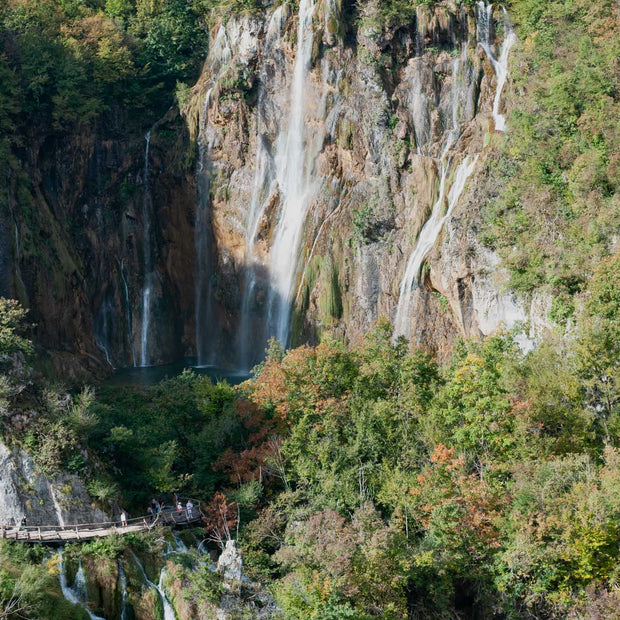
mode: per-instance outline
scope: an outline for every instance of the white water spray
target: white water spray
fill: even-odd
[[[272,290],[269,302],[269,324],[271,333],[285,345],[288,341],[292,298],[297,270],[297,258],[309,202],[310,185],[309,181],[310,171],[306,165],[304,137],[306,93],[306,83],[312,56],[313,35],[312,24],[315,5],[314,0],[300,0],[297,36],[297,49],[291,86],[289,123],[285,133],[281,133],[278,141],[276,163],[276,175],[282,197],[281,207],[274,240],[271,250],[270,265]]]
[[[150,192],[149,169],[150,143],[151,133],[149,130],[145,137],[144,193],[143,204],[143,221],[144,231],[143,248],[144,278],[142,304],[141,345],[140,365],[143,367],[149,364],[148,348],[149,326],[150,322],[151,306],[152,257],[150,237],[151,228],[150,219]]]

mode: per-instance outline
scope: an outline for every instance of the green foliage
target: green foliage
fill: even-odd
[[[330,339],[315,348],[302,347],[271,360],[246,386],[252,401],[281,421],[279,443],[270,445],[266,463],[278,476],[266,478],[264,500],[255,520],[241,528],[240,541],[252,575],[274,582],[272,588],[285,618],[355,617],[452,617],[467,613],[518,617],[524,607],[540,617],[565,617],[580,606],[597,583],[602,589],[600,606],[618,578],[612,551],[618,545],[616,486],[620,475],[616,450],[607,444],[618,442],[618,425],[601,404],[601,388],[594,389],[584,369],[583,339],[593,318],[617,322],[617,264],[609,259],[590,283],[591,294],[576,326],[579,336],[553,337],[525,357],[515,346],[509,333],[478,342],[457,342],[450,361],[441,368],[422,352],[409,353],[402,338],[393,344],[390,324],[380,322],[353,351]],[[600,361],[603,351],[592,348],[593,357]]]
[[[620,113],[617,59],[620,52],[618,23],[611,0],[595,4],[582,0],[564,1],[512,0],[511,5],[521,43],[512,56],[519,70],[512,72],[514,91],[510,128],[500,154],[491,166],[491,189],[495,186],[497,194],[482,211],[487,224],[483,233],[487,242],[498,249],[511,273],[511,286],[528,294],[542,285],[557,296],[552,317],[563,324],[572,314],[572,296],[585,288],[599,261],[609,253],[620,227],[617,189],[619,176],[616,154],[620,148]]]
[[[94,410],[97,420],[89,441],[90,448],[99,454],[108,473],[105,479],[117,482],[120,486],[125,505],[143,512],[154,493],[180,492],[195,496],[195,492],[210,493],[219,476],[212,468],[213,462],[227,447],[239,445],[244,436],[244,430],[234,411],[235,390],[226,383],[213,384],[211,380],[188,371],[179,376],[139,392],[129,389],[101,389]],[[114,487],[106,489],[110,482],[105,482],[102,489],[108,496],[115,492]]]
[[[30,355],[33,351],[33,344],[23,335],[27,327],[25,320],[27,314],[27,310],[23,309],[17,300],[11,299],[0,298],[0,357],[5,358],[10,355],[18,352]]]

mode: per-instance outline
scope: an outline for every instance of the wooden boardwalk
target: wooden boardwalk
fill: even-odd
[[[7,540],[12,540],[30,543],[59,543],[84,541],[116,534],[122,535],[135,532],[150,531],[157,526],[182,527],[202,523],[203,517],[199,501],[193,499],[194,507],[190,513],[184,508],[180,511],[171,507],[163,510],[156,516],[146,516],[128,519],[123,527],[120,521],[69,525],[33,525],[25,527],[13,526],[0,526],[0,537]]]

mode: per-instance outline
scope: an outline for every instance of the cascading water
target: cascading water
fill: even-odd
[[[95,343],[99,349],[103,352],[107,363],[114,369],[115,368],[111,358],[108,341],[108,337],[113,329],[113,323],[110,319],[114,308],[110,299],[106,297],[103,302],[97,314],[97,319],[95,329]]]
[[[133,341],[133,322],[128,285],[124,265],[124,259],[121,260],[120,269],[121,277],[123,288],[125,308],[127,328],[127,340],[129,344],[131,355],[131,362],[134,367],[136,366],[136,362],[135,349]]]
[[[461,54],[453,63],[452,80],[452,96],[450,104],[450,115],[451,127],[448,133],[440,160],[440,172],[439,195],[432,209],[431,215],[420,231],[415,247],[409,257],[400,286],[398,304],[394,321],[394,338],[401,336],[410,337],[411,306],[414,294],[419,282],[420,271],[424,260],[433,247],[445,223],[456,206],[465,186],[467,179],[472,173],[478,156],[472,157],[466,156],[457,168],[450,190],[447,192],[447,186],[452,160],[449,154],[451,149],[458,143],[461,121],[473,112],[463,108],[463,101],[466,108],[473,95],[473,87],[465,85],[472,80],[468,73],[467,46],[464,45]],[[446,192],[448,193],[447,210],[443,216]]]
[[[203,333],[203,329],[206,325],[210,312],[209,303],[210,299],[209,288],[209,242],[210,228],[209,195],[210,177],[208,169],[208,147],[204,133],[212,89],[210,87],[204,97],[202,124],[198,144],[199,155],[197,180],[198,186],[198,198],[195,229],[195,238],[197,270],[195,298],[196,342],[197,363],[203,366],[206,362],[206,340]]]
[[[271,286],[268,318],[269,332],[284,344],[288,343],[292,299],[298,263],[297,259],[304,223],[309,205],[310,181],[310,171],[305,156],[304,139],[306,92],[306,82],[311,63],[313,39],[312,23],[315,5],[314,0],[300,0],[297,36],[297,48],[290,94],[290,112],[286,131],[280,134],[276,148],[276,175],[281,194],[281,207],[270,255]]]
[[[65,599],[74,605],[78,605],[84,609],[88,614],[91,620],[106,620],[94,614],[93,614],[87,606],[87,599],[86,578],[82,566],[81,557],[79,560],[78,570],[75,577],[74,588],[68,587],[68,583],[64,558],[64,553],[63,549],[59,549],[58,556],[59,579],[61,590]]]
[[[493,4],[486,4],[482,0],[477,3],[477,29],[479,42],[492,65],[496,76],[496,88],[492,111],[495,130],[504,132],[506,128],[505,117],[499,111],[502,91],[508,76],[508,59],[510,51],[516,42],[517,38],[508,18],[507,12],[503,8],[504,22],[504,39],[500,49],[499,60],[494,56],[492,49],[493,19]]]
[[[52,485],[48,480],[48,485],[50,494],[54,507],[58,523],[63,529],[65,526],[65,522],[62,513],[62,509],[55,494],[54,489]]]
[[[394,329],[395,337],[401,336],[410,337],[409,323],[412,298],[418,283],[421,266],[424,259],[433,247],[445,222],[449,218],[463,191],[468,178],[473,172],[478,156],[472,157],[466,156],[457,169],[454,180],[448,195],[448,209],[444,216],[440,216],[444,206],[444,199],[447,173],[450,166],[445,154],[442,159],[441,166],[440,195],[433,208],[431,216],[425,224],[420,233],[418,241],[408,261],[405,273],[400,288],[399,301],[396,314]]]
[[[120,620],[127,620],[127,602],[128,594],[127,583],[127,579],[122,562],[119,559],[118,564],[119,580],[119,584],[121,592],[121,607]]]
[[[237,363],[239,368],[248,369],[258,360],[256,354],[265,340],[264,323],[258,327],[252,320],[255,314],[258,280],[257,270],[265,267],[256,250],[260,225],[266,207],[275,190],[276,184],[275,163],[269,147],[264,125],[263,110],[266,100],[266,95],[263,84],[268,81],[269,66],[261,66],[257,111],[257,145],[252,196],[249,209],[245,219],[245,244],[246,250],[245,265],[246,269],[243,290],[237,351]],[[283,25],[283,15],[284,5],[275,10],[269,22],[265,39],[265,57],[269,61],[275,53],[275,44],[281,40]]]
[[[148,350],[151,307],[152,265],[150,211],[151,202],[149,172],[149,164],[151,132],[149,130],[145,137],[144,195],[143,202],[143,225],[144,229],[143,248],[143,259],[144,277],[142,303],[141,344],[140,361],[140,365],[144,367],[149,365],[149,354]]]
[[[250,335],[251,307],[254,299],[257,280],[256,268],[259,261],[255,251],[255,246],[260,221],[266,202],[273,190],[273,160],[264,143],[266,139],[259,132],[254,184],[251,203],[246,222],[246,273],[242,302],[239,335],[239,367],[248,369],[251,365],[251,339]],[[259,104],[258,127],[261,123],[260,108],[260,96]]]
[[[159,579],[158,584],[153,583],[148,577],[144,568],[137,556],[133,554],[135,562],[142,574],[146,584],[150,587],[156,590],[159,594],[162,602],[164,614],[164,620],[176,620],[176,615],[174,609],[168,599],[163,588],[163,583],[166,573],[165,567],[162,567]]]

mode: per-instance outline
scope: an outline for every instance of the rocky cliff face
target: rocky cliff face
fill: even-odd
[[[445,2],[430,9],[420,6],[415,21],[398,28],[380,28],[379,3],[366,3],[354,17],[351,6],[341,2],[302,2],[297,16],[285,5],[267,10],[265,16],[233,18],[215,31],[204,71],[185,114],[201,145],[202,169],[208,173],[211,232],[208,270],[211,301],[207,348],[234,364],[248,367],[258,359],[267,337],[289,335],[292,344],[315,339],[322,329],[334,329],[355,341],[381,315],[395,320],[396,332],[439,352],[458,334],[477,336],[528,317],[512,297],[504,294],[494,255],[479,244],[475,235],[479,177],[505,126],[502,98],[510,49],[516,40],[503,10],[480,3],[471,10]],[[290,317],[279,308],[281,301],[292,306]]]
[[[20,449],[10,449],[0,441],[0,518],[0,525],[19,525],[23,517],[27,517],[29,525],[56,525],[103,522],[109,520],[105,514],[93,505],[92,501],[80,479],[73,475],[63,474],[51,479],[38,471],[30,456]]]
[[[505,11],[492,5],[458,6],[448,1],[431,7],[419,6],[414,20],[399,26],[383,27],[379,2],[354,3],[343,0],[302,0],[296,13],[287,2],[252,15],[234,16],[214,27],[202,75],[183,106],[181,119],[173,110],[145,136],[123,135],[121,118],[115,130],[70,137],[62,144],[31,144],[26,153],[32,191],[24,197],[9,183],[9,204],[0,251],[6,289],[28,302],[38,327],[38,339],[66,378],[79,368],[99,372],[111,367],[160,363],[195,354],[202,363],[249,367],[259,360],[270,335],[293,344],[315,340],[322,331],[331,328],[355,341],[380,315],[395,320],[396,332],[435,351],[442,351],[457,333],[475,336],[529,317],[505,292],[495,257],[476,240],[477,209],[486,162],[505,128],[502,95],[510,49],[515,42]]]

